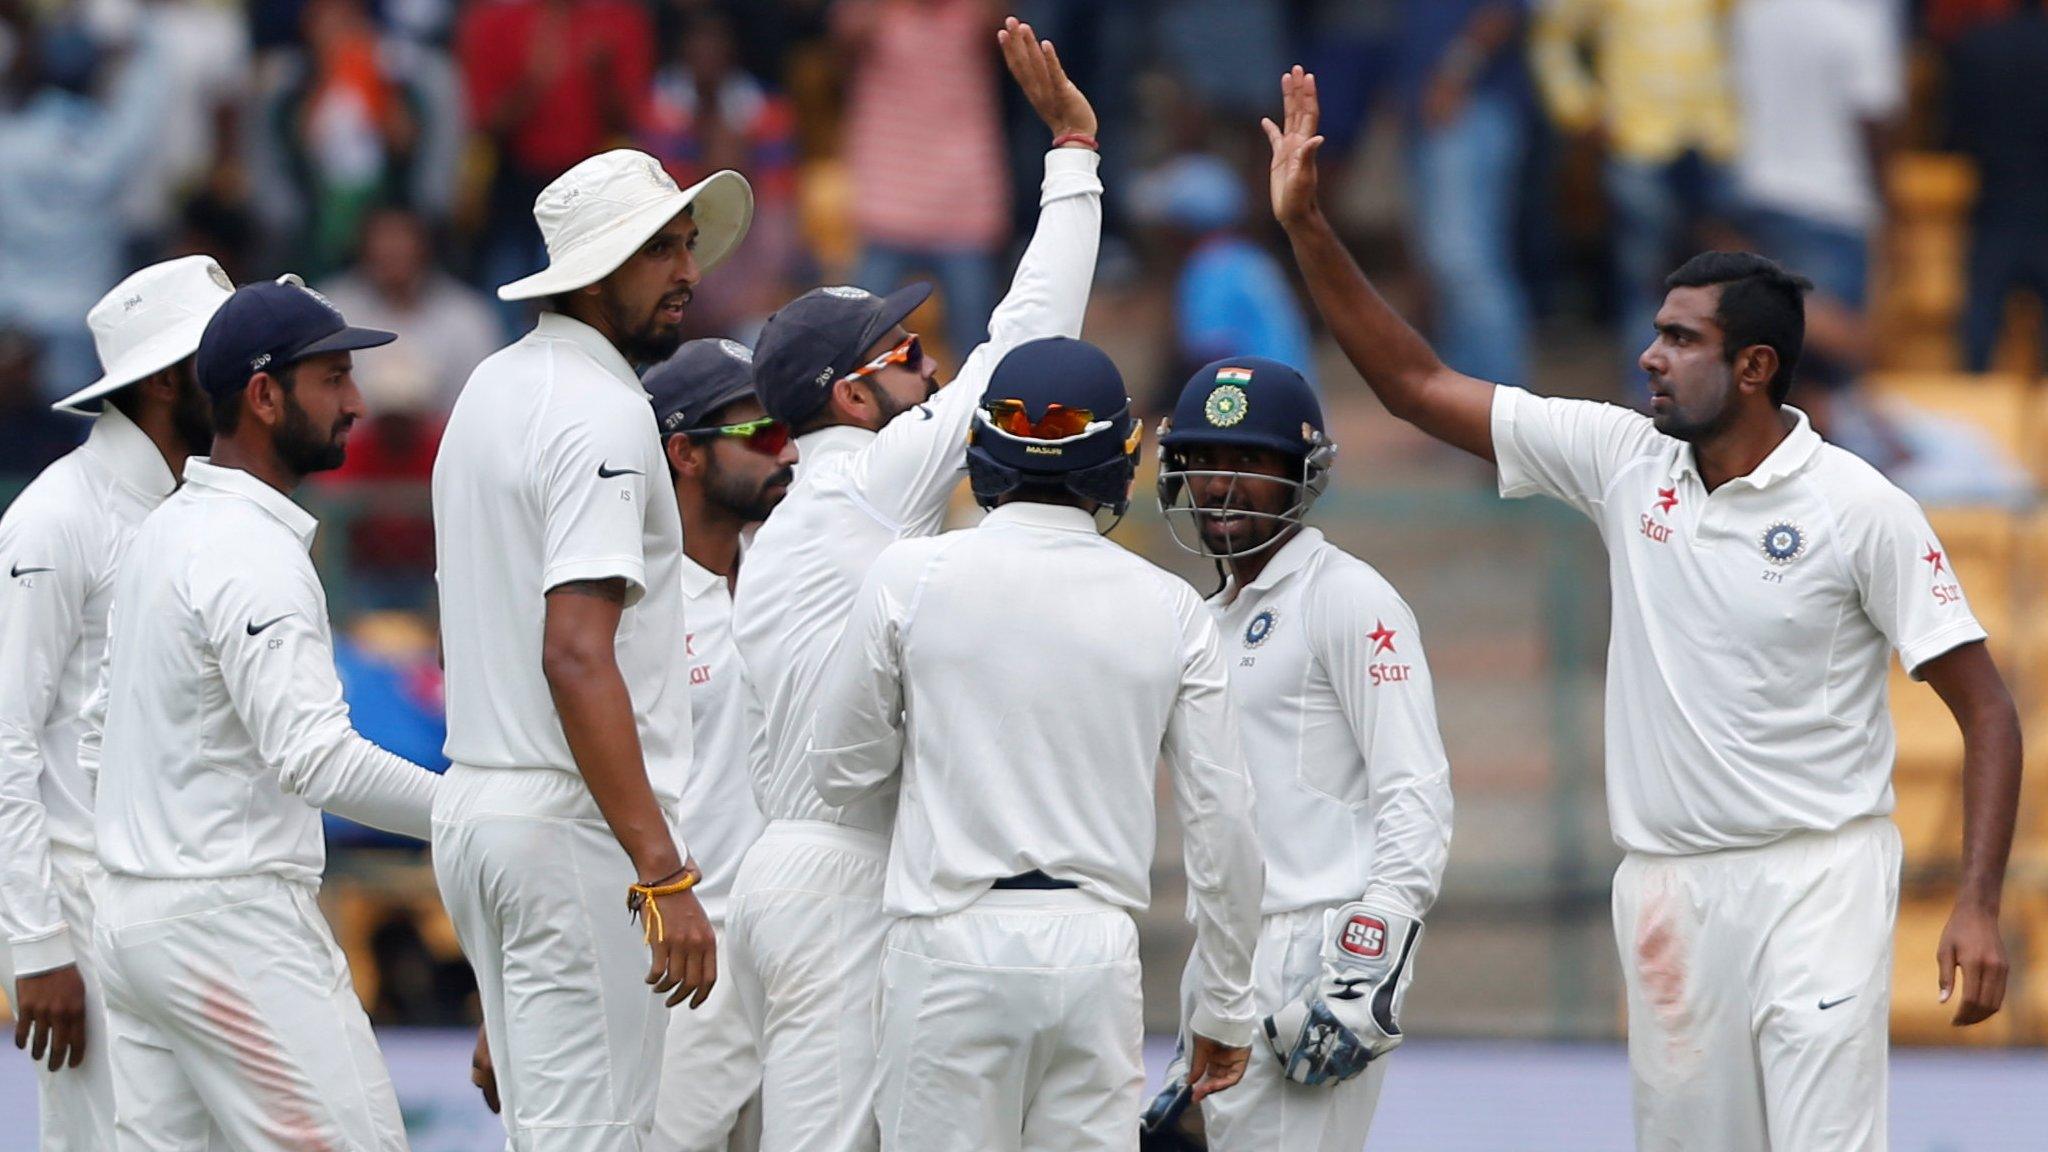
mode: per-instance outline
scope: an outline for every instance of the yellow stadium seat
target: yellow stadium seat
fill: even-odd
[[[1874,396],[1889,397],[1975,425],[2006,453],[2010,460],[2026,460],[2031,447],[2026,441],[2032,397],[2026,381],[2019,376],[1941,372],[1879,372],[1867,377],[1867,386]]]

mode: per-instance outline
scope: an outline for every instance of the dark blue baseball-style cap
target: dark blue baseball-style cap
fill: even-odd
[[[665,438],[683,430],[703,426],[712,415],[736,401],[754,397],[752,352],[743,344],[729,339],[706,338],[687,341],[667,360],[648,371],[641,381],[651,400],[661,435]]]
[[[863,354],[922,304],[932,291],[932,284],[918,281],[883,297],[851,285],[816,288],[791,301],[768,318],[757,343],[753,378],[757,394],[768,414],[789,424],[799,424],[825,406],[832,384],[861,367]]]
[[[391,343],[397,335],[387,331],[349,326],[339,311],[322,295],[306,287],[295,275],[241,286],[216,311],[205,328],[196,352],[196,371],[200,385],[211,395],[240,391],[255,371],[274,371],[314,355],[371,348]]]

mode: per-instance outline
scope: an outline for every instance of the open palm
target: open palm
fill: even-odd
[[[1282,77],[1283,109],[1282,126],[1268,118],[1260,121],[1273,150],[1269,179],[1274,215],[1283,224],[1303,219],[1315,212],[1317,205],[1317,174],[1316,155],[1325,138],[1317,133],[1320,111],[1314,76],[1297,65]]]

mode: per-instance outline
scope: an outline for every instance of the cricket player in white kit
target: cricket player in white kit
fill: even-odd
[[[1092,280],[1101,220],[1094,114],[1050,49],[1013,20],[1000,36],[1009,68],[1059,144],[1046,156],[1040,220],[1008,295],[990,319],[990,341],[974,350],[949,388],[938,390],[918,340],[899,325],[930,291],[921,284],[881,298],[851,287],[813,290],[770,317],[756,349],[755,384],[766,411],[798,432],[799,463],[793,488],[756,536],[735,604],[732,632],[766,718],[766,749],[755,791],[769,823],[741,866],[728,914],[731,973],[762,1044],[764,1152],[847,1152],[874,1148],[875,992],[885,921],[880,905],[892,798],[879,795],[843,809],[819,799],[803,761],[823,670],[869,565],[893,540],[936,534],[964,463],[966,437],[990,373],[1005,351],[1030,338],[1079,333]]]
[[[1149,904],[1157,763],[1167,761],[1182,825],[1195,938],[1187,1017],[1195,1095],[1224,1091],[1241,1077],[1256,1023],[1250,979],[1262,884],[1251,784],[1244,767],[1219,629],[1190,587],[1099,534],[1096,511],[1120,516],[1127,506],[1141,427],[1110,358],[1090,345],[1064,337],[1025,342],[1002,358],[975,413],[968,467],[977,501],[991,512],[977,529],[892,544],[873,564],[822,687],[808,764],[820,795],[845,806],[888,789],[899,793],[883,903],[892,923],[882,964],[879,1118],[883,1147],[938,1152],[1091,1152],[1134,1148],[1143,1081],[1140,972],[1133,912]]]
[[[666,1012],[687,996],[700,1005],[716,979],[713,932],[690,888],[700,876],[672,822],[691,764],[691,718],[684,624],[681,524],[652,410],[634,367],[662,361],[678,347],[680,316],[698,280],[743,238],[752,214],[751,190],[739,175],[724,171],[681,191],[650,155],[621,149],[586,159],[542,190],[534,208],[550,257],[548,269],[499,289],[501,298],[547,300],[534,331],[479,364],[450,413],[432,480],[451,765],[433,817],[434,859],[443,900],[476,976],[504,1123],[517,1152],[643,1150],[651,1138]]]
[[[125,1152],[176,1152],[194,1148],[403,1150],[407,1145],[395,1097],[343,955],[315,902],[325,862],[320,809],[424,840],[437,777],[365,740],[352,728],[335,666],[324,592],[309,554],[317,522],[288,496],[308,474],[338,467],[362,404],[349,353],[390,342],[392,334],[348,327],[338,311],[294,280],[243,286],[215,311],[197,351],[198,380],[213,400],[214,452],[187,461],[183,486],[142,523],[117,576],[106,670],[90,711],[104,718],[103,742],[91,722],[80,750],[88,776],[98,773],[95,817],[98,857],[108,874],[99,887],[93,951],[103,971],[116,1096],[117,1146]]]
[[[1209,601],[1225,639],[1268,868],[1254,993],[1267,1027],[1241,1087],[1203,1105],[1208,1146],[1215,1152],[1356,1152],[1369,1131],[1391,1050],[1403,1040],[1398,1020],[1428,910],[1437,896],[1449,848],[1453,795],[1415,615],[1373,567],[1333,545],[1302,521],[1326,485],[1335,454],[1315,392],[1294,366],[1255,356],[1216,361],[1194,373],[1160,432],[1159,503],[1177,543],[1229,567],[1227,584]]]
[[[739,579],[743,532],[764,520],[788,492],[797,453],[786,426],[766,415],[753,391],[751,350],[732,340],[692,340],[644,378],[660,431],[684,532],[683,582],[693,730],[692,770],[674,815],[705,874],[695,891],[720,939],[722,971],[725,914],[733,877],[764,822],[754,796],[751,762],[763,731],[760,712],[731,635],[732,591]],[[694,1011],[669,1014],[653,1147],[661,1152],[741,1152],[755,1145],[761,1068],[754,1034],[728,978]]]
[[[1499,387],[1453,372],[1379,299],[1316,208],[1315,79],[1297,69],[1284,79],[1285,125],[1265,124],[1273,149],[1272,198],[1317,303],[1347,355],[1394,415],[1499,466],[1503,495],[1551,494],[1591,517],[1608,547],[1614,606],[1606,705],[1607,789],[1612,830],[1627,855],[1614,880],[1614,922],[1627,985],[1638,1146],[1647,1149],[1875,1152],[1886,1147],[1887,1008],[1901,855],[1890,781],[1895,744],[1885,696],[1890,653],[1936,690],[1955,715],[1965,740],[1963,884],[1937,953],[1939,996],[1948,999],[1962,970],[1957,1025],[1984,1020],[2002,1004],[2007,963],[1996,922],[2022,763],[2017,715],[1944,551],[1915,503],[1862,461],[1820,440],[1803,413],[1783,405],[1804,336],[1803,282],[1758,255],[1708,252],[1674,272],[1641,366],[1650,379],[1651,415]]]
[[[196,254],[144,268],[117,284],[86,315],[104,375],[55,405],[65,411],[99,410],[87,442],[39,475],[0,516],[0,564],[7,565],[7,582],[0,586],[0,975],[16,1018],[15,1042],[38,1062],[39,1147],[50,1152],[80,1152],[113,1147],[114,1106],[101,986],[90,949],[95,861],[91,788],[76,759],[85,702],[100,677],[116,568],[141,520],[175,489],[187,456],[207,451],[212,435],[207,403],[195,380],[191,360],[208,319],[234,288],[215,260]]]

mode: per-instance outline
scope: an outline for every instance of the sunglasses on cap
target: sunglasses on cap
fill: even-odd
[[[732,424],[683,429],[678,433],[696,439],[706,439],[721,437],[741,440],[749,450],[768,456],[778,456],[790,441],[788,425],[772,417],[763,417],[755,420]]]
[[[891,365],[908,364],[914,369],[921,369],[926,361],[920,338],[917,333],[911,333],[901,342],[871,361],[847,374],[848,379],[867,377]]]
[[[982,408],[988,423],[998,431],[1014,438],[1050,442],[1066,441],[1098,432],[1110,426],[1108,421],[1097,420],[1091,409],[1051,403],[1035,421],[1030,416],[1022,399],[999,399],[985,402]]]

